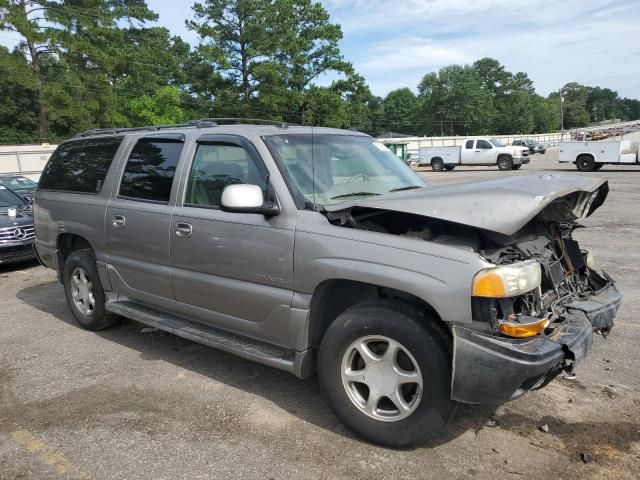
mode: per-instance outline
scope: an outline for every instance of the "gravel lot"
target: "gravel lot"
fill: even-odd
[[[51,271],[32,264],[0,268],[0,478],[190,479],[211,478],[285,479],[290,478],[558,478],[640,478],[640,282],[640,214],[640,167],[620,169],[609,166],[591,175],[610,179],[610,198],[576,235],[585,247],[594,251],[599,264],[618,280],[625,299],[612,334],[606,340],[597,336],[591,354],[579,369],[577,380],[557,379],[547,387],[496,409],[460,405],[451,423],[449,434],[438,442],[403,452],[373,446],[354,437],[339,423],[322,400],[316,379],[303,380],[167,334],[142,332],[142,325],[129,321],[97,335],[79,328],[66,308],[62,287]],[[475,167],[437,174],[425,169],[423,174],[432,185],[505,176],[495,168]],[[557,163],[557,148],[544,155],[534,155],[531,164],[512,174],[523,175],[545,171],[577,173],[573,166],[564,168]]]

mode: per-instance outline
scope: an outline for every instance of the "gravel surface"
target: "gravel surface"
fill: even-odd
[[[67,309],[62,289],[53,272],[33,264],[0,267],[0,478],[191,479],[209,478],[250,479],[324,478],[467,478],[490,479],[517,478],[640,478],[640,319],[640,212],[640,167],[616,168],[609,166],[591,175],[610,179],[611,193],[604,206],[584,222],[589,228],[575,233],[584,247],[593,251],[599,264],[618,281],[625,300],[609,338],[595,337],[593,351],[579,369],[577,380],[556,379],[549,386],[498,408],[459,405],[447,435],[437,442],[410,450],[391,450],[371,445],[354,437],[339,423],[322,400],[316,379],[303,380],[161,332],[142,333],[142,325],[129,321],[97,334],[80,329]],[[487,167],[463,168],[437,174],[425,169],[421,174],[433,185],[547,171],[577,173],[573,167],[558,165],[556,148],[546,154],[533,156],[532,163],[518,172],[506,173]]]

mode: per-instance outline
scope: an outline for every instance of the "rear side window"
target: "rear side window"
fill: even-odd
[[[39,183],[39,190],[51,190],[64,191],[76,193],[95,194],[100,192],[109,168],[123,138],[122,136],[96,139],[81,140],[63,144],[56,149],[43,171]]]
[[[473,149],[474,140],[467,140],[466,143],[465,148],[468,149]]]
[[[138,200],[168,203],[175,173],[183,145],[183,140],[169,139],[143,138],[136,143],[129,157],[122,179],[119,192],[120,196]]]

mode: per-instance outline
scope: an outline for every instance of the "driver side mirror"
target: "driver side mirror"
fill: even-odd
[[[258,185],[248,184],[234,184],[224,188],[221,199],[221,209],[228,212],[261,214],[267,216],[274,216],[280,214],[280,208],[275,202],[265,202],[262,189]]]

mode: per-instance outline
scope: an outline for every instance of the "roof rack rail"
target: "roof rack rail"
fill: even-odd
[[[112,134],[145,131],[157,131],[165,129],[169,129],[190,127],[194,127],[195,125],[188,123],[183,123],[181,124],[176,124],[152,126],[117,128],[119,127],[109,128],[101,128],[93,129],[76,134],[73,138],[88,137],[88,136]]]
[[[204,118],[192,120],[187,123],[198,126],[202,125],[207,126],[215,126],[220,124],[239,123],[247,123],[273,125],[282,128],[286,128],[290,126],[298,126],[298,124],[282,121],[251,118],[237,117],[223,117],[219,118]]]
[[[221,124],[246,123],[274,125],[280,128],[287,128],[290,126],[296,126],[297,124],[280,121],[235,117],[226,117],[224,118],[206,118],[191,120],[185,123],[164,125],[120,128],[116,127],[112,128],[100,128],[88,130],[77,134],[72,138],[79,138],[98,135],[102,135],[148,131],[157,131],[166,129],[187,128],[199,128],[214,127]]]

